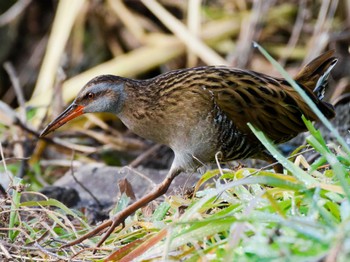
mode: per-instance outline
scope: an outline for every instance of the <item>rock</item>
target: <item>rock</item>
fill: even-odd
[[[64,204],[68,207],[73,207],[77,205],[81,200],[80,199],[79,194],[74,188],[66,187],[52,186],[48,186],[43,188],[40,192],[50,198],[52,198],[56,199]]]
[[[125,167],[118,167],[106,166],[99,164],[90,164],[74,169],[74,178],[72,172],[68,171],[65,175],[54,183],[54,186],[59,187],[75,189],[77,191],[80,198],[80,205],[85,205],[91,203],[96,202],[91,195],[98,199],[102,206],[107,206],[115,204],[120,196],[120,190],[118,184],[118,182],[126,178],[131,185],[137,199],[140,198],[149,192],[159,183],[164,179],[168,171],[169,170],[159,170],[142,168],[132,169]],[[173,182],[168,192],[170,194],[192,186],[197,182],[200,176],[200,175],[196,173],[190,176],[186,174],[180,174]]]

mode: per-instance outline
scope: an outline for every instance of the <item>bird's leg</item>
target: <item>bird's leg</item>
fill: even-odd
[[[276,160],[268,151],[264,150],[258,156],[258,158],[267,162],[272,165],[273,165],[273,168],[276,174],[277,173],[283,174],[283,166],[279,163]]]
[[[119,224],[123,224],[125,219],[137,210],[142,207],[148,204],[148,203],[165,194],[174,178],[183,170],[176,168],[171,168],[165,179],[154,189],[149,193],[120,212],[110,219],[100,225],[91,231],[80,237],[79,238],[64,245],[60,248],[66,248],[78,244],[87,239],[95,235],[105,229],[109,227],[108,231],[104,235],[100,241],[98,242],[97,247],[101,246],[103,243],[110,235],[113,231]]]
[[[276,163],[276,161],[273,162],[275,163],[273,167],[273,168],[276,174],[277,173],[283,174],[283,167],[280,163]]]

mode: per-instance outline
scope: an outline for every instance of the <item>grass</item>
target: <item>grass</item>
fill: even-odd
[[[251,127],[267,148],[287,170],[285,174],[276,174],[271,171],[252,168],[242,168],[238,170],[216,169],[207,171],[197,183],[192,194],[170,196],[158,205],[151,216],[141,209],[126,220],[124,228],[118,227],[97,252],[93,252],[101,236],[95,236],[81,244],[60,250],[62,244],[75,239],[93,228],[84,214],[59,202],[32,191],[42,186],[33,174],[30,186],[23,180],[10,176],[21,168],[18,163],[6,165],[6,161],[2,160],[1,178],[8,175],[12,180],[6,197],[0,199],[0,258],[9,261],[55,261],[59,260],[82,261],[132,261],[233,261],[346,261],[350,255],[350,193],[349,184],[350,160],[349,149],[343,138],[337,135],[337,144],[327,145],[322,136],[311,123],[304,119],[310,133],[306,142],[320,155],[315,161],[308,163],[302,155],[291,159],[282,156],[273,144],[258,130]],[[97,74],[110,73],[131,77],[146,72],[186,53],[197,57],[209,64],[227,63],[214,53],[227,49],[225,56],[229,57],[236,42],[248,47],[252,38],[245,37],[245,24],[253,24],[254,16],[245,16],[246,11],[233,15],[221,8],[220,12],[209,5],[204,11],[208,20],[200,31],[200,40],[189,34],[188,29],[171,16],[154,1],[145,1],[149,8],[168,29],[163,33],[159,30],[149,33],[150,28],[134,12],[125,13],[122,1],[106,1],[119,16],[127,15],[124,23],[137,40],[135,47],[95,66],[71,77],[62,83],[62,95],[65,102],[72,99],[84,83]],[[84,20],[84,12],[78,12],[83,2],[79,0],[73,8],[69,0],[59,2],[52,32],[44,61],[34,96],[27,104],[34,106],[28,119],[35,123],[42,119],[43,111],[42,105],[51,104],[51,96],[60,58],[67,54],[65,46],[71,42],[77,45],[86,41],[79,33],[84,31],[83,24],[72,20]],[[261,34],[275,56],[283,57],[286,53],[285,43],[279,43],[275,35],[281,37],[293,27],[295,6],[284,2],[271,8]],[[312,21],[324,26],[323,30],[314,30],[313,41],[318,43],[329,29],[325,20],[320,15],[305,22],[307,28],[317,28]],[[312,49],[304,50],[311,32],[305,30],[304,37],[294,48],[293,59],[304,57]],[[298,91],[298,87],[285,71],[259,46],[257,47]],[[111,213],[115,213],[129,205],[129,199],[123,195]],[[333,133],[338,133],[311,103],[305,95],[301,94]],[[38,163],[44,146],[38,145],[34,157]],[[0,125],[0,133],[6,133],[10,124]],[[199,18],[193,15],[187,19],[196,25]],[[107,40],[106,46],[113,47],[116,41]],[[40,173],[40,165],[33,167],[35,175]],[[68,39],[72,27],[75,38]],[[324,7],[334,2],[322,1]],[[237,41],[237,34],[245,41]],[[219,16],[213,20],[208,19],[212,16]],[[86,146],[85,154],[91,153]],[[86,51],[80,54],[89,57]],[[214,177],[214,183],[207,184]],[[11,121],[12,115],[6,113]],[[169,18],[174,22],[168,24]],[[167,33],[172,32],[176,37]]]
[[[8,244],[1,243],[6,249],[10,249],[12,258],[37,259],[37,252],[48,260],[63,259],[82,260],[96,260],[108,258],[113,261],[129,261],[135,258],[139,261],[170,260],[196,261],[200,260],[221,261],[317,261],[323,259],[327,261],[345,261],[350,254],[349,238],[350,230],[350,205],[346,192],[349,187],[350,158],[341,148],[336,154],[327,146],[319,132],[310,123],[306,122],[311,134],[308,138],[309,144],[324,158],[331,161],[330,165],[321,160],[311,164],[308,170],[278,156],[281,163],[290,171],[286,174],[276,174],[272,172],[246,168],[235,171],[227,170],[211,170],[204,174],[196,188],[213,176],[217,178],[215,184],[197,192],[191,197],[177,195],[167,199],[158,206],[151,217],[145,217],[141,210],[126,220],[125,228],[119,227],[96,253],[91,252],[101,236],[96,236],[80,245],[62,250],[58,249],[62,243],[74,239],[79,235],[91,229],[83,215],[66,207],[56,200],[51,199],[18,203],[18,199],[23,193],[15,186],[11,197],[12,205],[2,205],[1,217],[9,216],[9,223],[1,225],[8,228]],[[258,131],[253,130],[275,155],[275,147]],[[128,199],[123,197],[115,211],[127,206]]]
[[[350,254],[350,225],[349,182],[350,159],[347,148],[340,147],[335,154],[327,145],[320,134],[308,120],[304,119],[311,135],[306,139],[312,148],[319,153],[320,157],[306,168],[297,164],[306,162],[297,158],[294,163],[281,155],[272,143],[267,140],[262,132],[250,126],[253,131],[266,147],[287,170],[287,175],[251,168],[243,168],[235,171],[218,169],[207,171],[198,182],[191,197],[178,195],[168,198],[157,207],[152,216],[148,217],[140,210],[125,221],[125,228],[119,227],[96,253],[92,253],[101,236],[96,236],[80,245],[61,250],[61,245],[92,229],[84,215],[68,208],[58,201],[53,199],[19,202],[23,194],[35,194],[30,192],[25,192],[22,179],[14,178],[11,194],[3,205],[0,214],[3,218],[2,229],[1,238],[7,242],[0,242],[11,259],[35,260],[40,261],[39,257],[46,261],[59,259],[90,260],[132,261],[178,260],[195,261],[201,260],[218,261],[345,261]],[[124,208],[130,200],[124,195],[114,209],[113,214]],[[216,178],[215,183],[202,190],[197,189],[211,178]]]
[[[141,210],[126,220],[124,229],[120,226],[94,254],[94,248],[101,236],[95,236],[79,245],[60,250],[61,245],[92,229],[84,215],[68,208],[58,201],[41,196],[42,200],[20,201],[22,194],[39,194],[32,192],[26,192],[22,180],[14,177],[10,197],[2,204],[0,215],[2,217],[1,244],[3,256],[12,259],[53,261],[59,259],[83,260],[136,261],[163,261],[176,260],[196,261],[200,260],[217,261],[345,261],[350,254],[350,224],[349,181],[350,159],[347,146],[340,147],[335,151],[328,147],[319,131],[308,120],[303,119],[310,132],[306,142],[321,156],[310,164],[301,156],[292,162],[280,154],[276,148],[261,132],[250,125],[252,130],[270,152],[287,170],[286,175],[252,168],[243,168],[235,171],[223,169],[211,170],[205,173],[196,185],[192,196],[174,195],[158,205],[152,216],[148,216]],[[117,213],[129,204],[129,198],[123,195],[111,213]],[[197,189],[211,178],[215,178],[215,183],[202,189]]]

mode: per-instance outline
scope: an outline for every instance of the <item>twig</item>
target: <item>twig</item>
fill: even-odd
[[[0,27],[1,27],[9,23],[17,18],[26,8],[31,2],[31,0],[20,0],[22,1],[18,1],[10,8],[4,13],[0,16]]]
[[[0,240],[0,244],[5,246],[8,247],[15,248],[19,248],[23,250],[30,251],[36,251],[37,249],[34,245],[35,241],[33,241],[33,245],[31,247],[28,243],[28,245],[19,246],[18,243],[9,243],[8,241]],[[54,248],[50,248],[49,250],[53,252],[58,249]],[[60,241],[54,240],[55,242],[59,242]],[[54,238],[52,238],[48,241],[54,242],[50,240]],[[60,242],[64,243],[64,241],[62,241]]]
[[[218,159],[222,158],[223,155],[221,151],[218,151],[215,155],[215,160],[221,176],[223,176],[223,174],[224,174],[220,164],[220,160]]]
[[[121,172],[125,169],[129,170],[133,172],[137,175],[149,182],[151,185],[156,186],[156,183],[151,179],[147,176],[143,174],[140,172],[139,172],[135,169],[129,166],[124,166],[123,168],[122,166]]]
[[[75,152],[73,151],[72,153],[71,164],[72,162],[71,167],[71,175],[76,183],[92,197],[97,204],[100,209],[103,207],[101,203],[89,189],[82,183],[78,180],[74,174],[73,163],[74,156]]]
[[[12,85],[16,94],[18,105],[19,103],[20,111],[20,118],[22,121],[26,122],[26,111],[25,100],[24,95],[20,86],[20,83],[16,72],[14,67],[13,67],[12,63],[8,62],[5,62],[4,64],[4,68],[8,74],[10,78]]]
[[[117,15],[125,26],[137,40],[143,43],[145,39],[145,31],[142,25],[136,18],[134,14],[127,8],[123,2],[124,1],[116,0],[108,0],[107,2],[112,11]]]
[[[299,5],[297,17],[293,27],[292,33],[290,38],[285,49],[285,51],[282,55],[280,62],[281,65],[284,66],[288,57],[289,57],[296,45],[300,37],[301,32],[303,28],[305,17],[308,11],[307,12],[306,5],[306,0],[300,0]]]
[[[136,168],[138,166],[146,159],[150,156],[151,156],[157,151],[161,148],[161,146],[160,144],[156,144],[151,147],[134,159],[129,165],[130,168]]]
[[[4,167],[5,172],[7,173],[8,171],[6,163],[4,154],[1,141],[0,142],[0,154],[2,161],[2,163]]]
[[[0,244],[0,248],[2,251],[4,255],[7,259],[13,259],[13,258],[10,254],[8,250],[6,249],[4,245],[3,246],[1,242]]]
[[[39,132],[36,131],[32,129],[22,122],[17,118],[16,117],[14,124],[20,127],[27,132],[35,136],[35,137],[45,141],[49,143],[57,145],[61,147],[81,152],[88,153],[93,153],[97,151],[97,149],[92,147],[80,145],[69,143],[58,138],[42,137],[41,138]]]
[[[10,62],[5,62],[4,64],[4,68],[8,74],[10,78],[13,87],[17,98],[17,100],[19,107],[19,119],[22,121],[20,122],[27,123],[25,99],[24,96],[16,70]],[[29,148],[27,141],[29,140],[28,136],[25,136],[25,138],[24,142],[19,144],[15,144],[14,149],[15,154],[19,156],[20,157],[25,157],[23,156],[28,155],[32,152],[32,148]],[[27,161],[24,161],[20,162],[20,167],[17,173],[17,176],[21,178],[25,175],[25,171],[27,166]],[[15,133],[13,135],[15,139],[16,139],[18,135],[19,134]]]
[[[95,251],[99,250],[106,251],[110,251],[110,249],[103,248],[99,247],[93,247],[91,248],[85,248],[79,251],[70,257],[70,261],[74,258],[81,254],[82,253],[88,251],[94,251],[93,254],[95,254]],[[97,257],[93,257],[96,259],[97,261]]]
[[[79,161],[72,161],[64,159],[53,159],[51,160],[42,160],[40,161],[40,165],[44,167],[47,166],[54,166],[69,167],[73,166],[74,167],[81,167],[83,164]]]
[[[198,37],[200,31],[201,23],[201,6],[202,0],[189,0],[187,10],[188,10],[187,21],[188,19],[187,25],[189,30],[194,36]],[[194,67],[197,63],[198,58],[197,57],[188,47],[187,54],[187,67]]]
[[[246,18],[242,20],[240,33],[238,38],[237,45],[235,52],[235,59],[234,57],[235,66],[242,67],[246,67],[251,55],[252,44],[251,44],[254,40],[258,39],[261,33],[262,29],[259,25],[266,18],[266,14],[270,6],[272,6],[274,1],[270,0],[266,1],[254,0],[252,10],[250,11],[250,15]]]
[[[142,0],[142,2],[161,22],[181,40],[192,52],[199,56],[202,60],[208,64],[227,65],[227,61],[217,54],[214,50],[210,48],[205,44],[197,37],[192,34],[182,23],[157,2],[154,0]]]
[[[48,250],[44,248],[36,242],[35,241],[34,246],[37,248],[42,252],[52,257],[64,260],[68,260],[66,259],[68,258],[60,256],[55,253],[51,252]]]
[[[329,41],[329,37],[330,23],[327,23],[327,20],[330,20],[334,16],[334,12],[338,4],[338,0],[324,0],[320,2],[322,2],[316,23],[314,27],[314,31],[310,42],[309,40],[308,46],[309,51],[304,61],[310,61],[312,57],[317,56],[325,47]]]
[[[1,160],[0,161],[1,164],[3,161],[13,162],[16,161],[25,161],[30,159],[30,157],[12,157],[8,158],[5,158]]]
[[[30,134],[31,134],[37,138],[47,142],[53,144],[60,146],[60,147],[73,150],[86,153],[93,153],[97,151],[97,149],[92,147],[82,145],[72,144],[58,138],[42,137],[40,137],[40,133],[37,131],[31,128],[25,123],[21,121],[18,117],[16,112],[4,102],[0,101],[0,110],[9,118],[3,123],[7,126],[14,125],[19,127],[23,130]]]

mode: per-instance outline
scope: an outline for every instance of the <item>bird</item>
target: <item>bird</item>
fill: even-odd
[[[306,127],[301,118],[303,114],[308,120],[317,121],[317,117],[300,95],[285,79],[271,76],[254,71],[240,69],[224,66],[201,66],[170,71],[149,79],[136,80],[113,75],[103,75],[95,77],[84,86],[70,105],[42,131],[41,136],[45,136],[71,120],[85,113],[106,112],[116,114],[129,130],[140,136],[171,148],[174,153],[174,159],[166,178],[146,195],[90,232],[63,246],[69,246],[79,243],[88,238],[109,227],[97,246],[100,246],[119,224],[123,223],[126,218],[138,209],[165,193],[174,178],[182,172],[196,169],[204,163],[214,162],[217,155],[222,162],[238,159],[255,158],[274,163],[274,159],[255,136],[247,124],[250,123],[264,133],[272,141],[277,144],[283,143],[305,131]],[[322,100],[330,72],[337,62],[337,58],[333,56],[334,51],[330,50],[320,55],[302,68],[294,79],[328,119],[335,116],[334,106]],[[275,172],[283,171],[281,165],[275,165]]]

